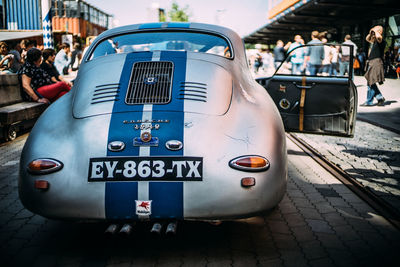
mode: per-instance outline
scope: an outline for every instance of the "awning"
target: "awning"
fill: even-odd
[[[280,39],[285,41],[292,40],[295,34],[299,34],[308,37],[313,30],[324,31],[329,31],[335,33],[342,27],[365,23],[375,19],[391,16],[396,14],[400,14],[400,9],[399,0],[283,0],[281,3],[273,7],[270,11],[267,24],[244,38],[245,43],[273,43]]]
[[[0,41],[5,41],[23,39],[33,37],[42,36],[42,30],[31,30],[27,31],[0,31]]]

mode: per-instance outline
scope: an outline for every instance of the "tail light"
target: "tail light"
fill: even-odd
[[[269,161],[265,158],[261,156],[254,155],[250,155],[248,156],[243,156],[233,159],[229,162],[229,166],[235,169],[241,170],[244,171],[256,172],[260,171],[264,171],[268,169],[270,165]]]
[[[50,173],[55,172],[62,169],[63,168],[63,164],[59,161],[52,159],[37,159],[32,161],[28,164],[27,171],[33,174],[46,174]]]

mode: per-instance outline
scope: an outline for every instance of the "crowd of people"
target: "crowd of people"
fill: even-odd
[[[343,76],[364,75],[367,81],[368,92],[366,102],[361,106],[374,106],[373,102],[375,97],[378,106],[384,105],[385,99],[379,90],[377,85],[383,83],[386,75],[392,72],[397,73],[397,78],[400,78],[400,56],[399,51],[389,48],[385,53],[386,43],[382,36],[383,32],[382,26],[374,26],[370,31],[365,40],[369,43],[370,48],[367,53],[353,42],[350,35],[346,35],[343,42],[339,44],[328,43],[327,32],[312,31],[310,40],[305,47],[305,42],[301,35],[294,35],[294,42],[289,42],[285,45],[283,41],[278,40],[272,52],[268,49],[262,49],[261,45],[256,46],[256,52],[248,56],[250,65],[255,76],[263,75],[270,76],[278,69],[278,73],[285,74],[321,76]],[[353,57],[353,64],[350,64],[351,56],[351,52]]]
[[[358,65],[357,70],[363,64],[365,64],[365,55],[360,48],[358,52],[356,44],[351,41],[351,36],[346,34],[342,45],[329,44],[326,36],[327,32],[312,31],[311,36],[311,41],[307,43],[308,47],[299,47],[306,44],[301,35],[295,35],[293,42],[289,42],[285,45],[282,40],[278,40],[275,47],[271,53],[268,49],[259,49],[255,55],[250,57],[250,63],[253,67],[254,73],[258,74],[260,70],[269,70],[266,72],[271,73],[271,68],[275,71],[278,67],[282,65],[279,70],[282,73],[289,73],[297,75],[342,76],[349,74],[350,46],[353,46],[353,55],[357,60]],[[320,44],[328,44],[321,46],[317,46]]]
[[[63,77],[71,71],[78,70],[82,55],[80,44],[76,43],[72,52],[68,43],[61,44],[57,53],[54,49],[39,49],[34,40],[23,40],[19,42],[0,42],[0,74],[4,75],[11,74],[17,74],[22,87],[22,95],[25,100],[38,102],[49,103],[53,102],[63,95],[70,91],[72,84]]]
[[[263,75],[267,76],[271,76],[280,65],[279,72],[282,73],[300,75],[335,76],[342,76],[349,75],[349,72],[356,75],[364,75],[366,71],[366,65],[368,57],[367,53],[353,42],[350,35],[346,35],[343,42],[339,44],[328,43],[327,32],[312,31],[311,36],[311,42],[305,43],[301,35],[295,35],[294,41],[286,44],[282,41],[278,40],[273,50],[264,48],[260,45],[256,45],[256,52],[249,55],[249,63],[255,76]],[[400,75],[400,54],[394,49],[390,48],[385,52],[384,61],[384,68],[386,78],[392,75],[397,72],[397,79]],[[353,66],[350,70],[350,47],[353,46]],[[312,46],[300,48],[296,48],[306,44]],[[328,44],[323,46],[315,47],[311,45]]]

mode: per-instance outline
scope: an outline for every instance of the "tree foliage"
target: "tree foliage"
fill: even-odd
[[[173,2],[171,10],[168,13],[168,15],[170,19],[170,21],[179,22],[185,22],[189,21],[189,16],[188,11],[189,7],[186,5],[185,7],[181,8],[179,6],[176,2]]]

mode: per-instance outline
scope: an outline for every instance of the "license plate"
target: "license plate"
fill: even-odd
[[[203,162],[203,158],[199,157],[107,157],[103,158],[90,158],[88,180],[89,182],[114,181],[202,181]]]

